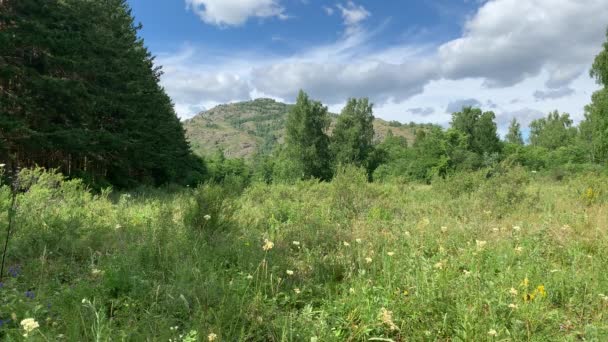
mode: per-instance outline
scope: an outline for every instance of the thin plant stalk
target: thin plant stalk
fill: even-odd
[[[11,184],[11,202],[8,211],[8,223],[6,237],[4,242],[4,246],[2,256],[2,260],[0,266],[0,283],[3,279],[6,257],[7,253],[9,244],[10,237],[13,229],[13,225],[15,213],[15,206],[17,194],[16,183],[16,173],[17,172],[13,171],[13,178]]]

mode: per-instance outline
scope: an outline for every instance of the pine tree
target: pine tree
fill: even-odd
[[[323,180],[329,180],[332,174],[330,164],[329,139],[326,132],[329,127],[330,121],[327,108],[319,102],[311,100],[306,93],[300,91],[298,95],[296,103],[291,109],[288,115],[286,125],[286,150],[290,160],[296,164],[300,171],[303,179],[315,178]]]
[[[189,182],[199,179],[204,170],[203,162],[194,157],[186,140],[183,128],[172,107],[171,101],[159,84],[161,70],[154,65],[153,58],[137,35],[140,26],[134,24],[130,10],[125,0],[86,1],[78,0],[10,0],[2,2],[0,13],[0,101],[0,136],[4,142],[4,154],[11,157],[22,166],[39,165],[56,168],[71,176],[82,176],[95,182],[104,179],[118,186],[129,186],[141,183]]]

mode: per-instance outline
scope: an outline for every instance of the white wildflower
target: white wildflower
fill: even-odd
[[[35,319],[31,318],[25,318],[27,319],[23,319],[20,323],[21,326],[25,332],[24,337],[27,337],[29,333],[30,333],[36,329],[39,328],[39,324]]]

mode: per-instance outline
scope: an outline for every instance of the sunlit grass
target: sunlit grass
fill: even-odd
[[[517,169],[491,179],[479,177],[474,191],[449,191],[462,185],[458,178],[432,185],[368,184],[361,174],[351,169],[331,183],[302,182],[294,185],[254,185],[241,194],[228,193],[219,187],[211,186],[174,192],[141,191],[126,195],[90,195],[76,182],[41,182],[19,196],[16,234],[11,244],[9,266],[13,272],[0,287],[0,338],[9,341],[30,340],[272,341],[401,341],[603,340],[608,338],[608,270],[606,261],[608,218],[605,179],[580,175],[558,182]],[[3,189],[2,205],[6,208],[9,190]]]

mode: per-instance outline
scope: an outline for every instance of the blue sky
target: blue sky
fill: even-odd
[[[583,109],[598,86],[587,74],[594,55],[600,51],[608,22],[608,0],[345,0],[129,0],[136,18],[144,27],[140,34],[165,71],[161,82],[174,101],[179,117],[186,118],[221,103],[268,97],[291,103],[300,87],[338,113],[348,97],[369,97],[375,104],[375,116],[390,120],[440,123],[445,125],[449,122],[450,112],[466,104],[494,111],[502,132],[512,117],[517,117],[524,125],[554,109],[569,112],[576,121],[583,117]]]

